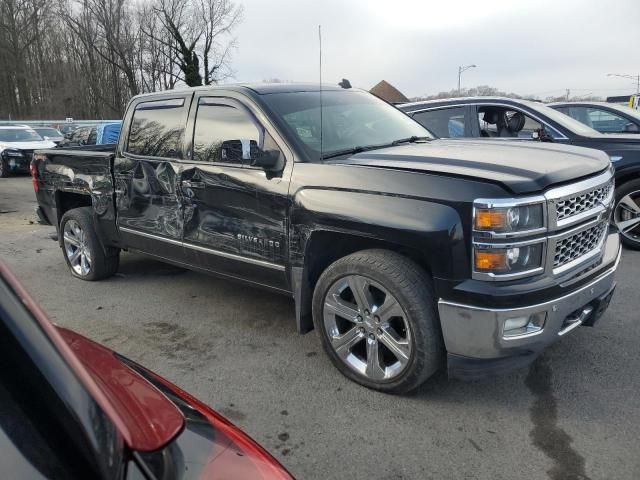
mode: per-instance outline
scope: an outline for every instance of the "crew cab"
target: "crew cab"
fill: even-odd
[[[27,173],[34,149],[43,148],[50,148],[55,146],[54,142],[48,139],[44,139],[34,130],[26,125],[4,126],[0,125],[0,178],[7,177],[13,173]]]
[[[417,387],[446,364],[451,377],[474,378],[528,364],[547,346],[580,325],[593,325],[607,307],[615,287],[614,275],[620,255],[619,233],[609,224],[613,195],[613,172],[608,156],[602,151],[545,143],[461,142],[435,139],[425,128],[392,106],[366,92],[349,88],[265,84],[207,87],[134,96],[127,108],[118,145],[41,150],[33,157],[32,172],[41,220],[56,226],[61,249],[73,277],[96,281],[116,273],[121,250],[138,251],[164,261],[293,296],[299,332],[316,329],[329,358],[343,374],[364,386],[388,392],[406,392]]]

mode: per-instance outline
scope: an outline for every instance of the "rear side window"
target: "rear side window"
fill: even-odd
[[[201,99],[197,111],[194,131],[193,146],[193,159],[197,161],[226,163],[239,165],[248,164],[250,159],[257,153],[263,142],[263,132],[246,111],[227,104],[217,103],[211,99]]]
[[[456,107],[454,108],[434,110],[416,113],[413,118],[435,135],[442,138],[461,137],[465,136],[465,107]]]
[[[181,154],[185,128],[184,121],[184,99],[172,99],[158,101],[144,102],[137,105],[135,109],[128,138],[127,149],[128,153],[139,155],[172,158],[180,158]]]

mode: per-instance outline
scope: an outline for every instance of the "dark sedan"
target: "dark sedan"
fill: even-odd
[[[404,104],[398,107],[440,138],[473,138],[497,141],[543,141],[599,149],[608,154],[616,169],[616,202],[613,218],[622,235],[623,243],[630,248],[640,249],[640,135],[602,134],[578,121],[539,102],[495,97],[477,97],[434,100]]]
[[[632,109],[627,106],[603,102],[558,102],[547,105],[602,133],[608,134],[613,133],[617,133],[640,134],[640,112]]]
[[[91,479],[102,480],[207,479],[292,480],[291,475],[260,446],[212,409],[149,370],[74,332],[51,324],[12,275],[0,264],[0,346],[2,353],[0,364],[0,479]]]

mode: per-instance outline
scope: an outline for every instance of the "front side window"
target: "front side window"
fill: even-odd
[[[129,134],[126,152],[133,154],[147,156],[171,158],[180,158],[181,154],[185,128],[184,109],[184,99],[172,99],[158,101],[144,102],[137,105],[134,112]]]
[[[216,99],[200,99],[196,116],[193,141],[193,159],[197,161],[225,163],[241,165],[250,163],[251,158],[254,158],[263,145],[264,131],[245,110],[225,103],[216,103]]]
[[[435,135],[442,138],[461,137],[465,136],[465,107],[455,107],[451,108],[439,109],[416,113],[413,118]]]
[[[330,90],[321,92],[315,91],[264,94],[261,97],[270,109],[274,112],[274,116],[287,132],[292,140],[307,157],[311,161],[319,161],[324,157],[344,151],[361,147],[368,148],[389,144],[394,141],[414,137],[423,137],[432,138],[431,134],[417,122],[396,108],[368,93],[351,90]]]
[[[553,138],[558,138],[559,134],[554,130],[523,112],[506,107],[496,106],[482,106],[478,108],[478,117],[480,136],[491,138],[509,138],[532,139],[534,132],[541,133],[545,136]]]

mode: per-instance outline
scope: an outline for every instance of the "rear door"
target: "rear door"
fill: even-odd
[[[283,142],[264,116],[249,100],[230,92],[226,97],[223,93],[203,92],[194,98],[188,129],[190,140],[189,153],[192,161],[185,166],[181,179],[181,187],[185,201],[184,244],[186,257],[191,264],[217,272],[283,290],[287,289],[284,263],[287,252],[286,218],[289,180],[292,166],[291,156]],[[251,167],[251,158],[266,150],[280,151],[282,170],[270,173],[261,167]]]
[[[116,186],[117,223],[124,245],[164,258],[176,261],[183,261],[182,237],[184,206],[179,180],[182,167],[181,160],[185,159],[184,147],[185,129],[192,93],[174,95],[148,99],[142,97],[129,107],[123,126],[123,130],[117,150],[114,165],[114,178]]]

